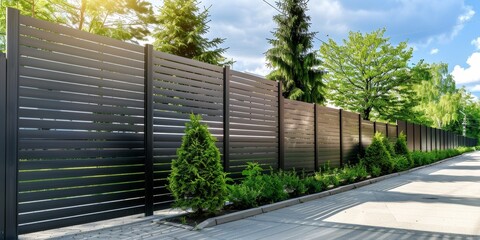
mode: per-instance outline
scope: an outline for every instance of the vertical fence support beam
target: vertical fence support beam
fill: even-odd
[[[0,214],[1,212],[0,221],[0,239],[6,239],[5,232],[5,225],[6,221],[5,214],[6,188],[5,190],[6,172],[6,157],[5,153],[6,141],[6,102],[6,85],[6,58],[4,54],[0,52]]]
[[[316,104],[314,104],[314,171],[318,171],[319,167],[318,158],[318,129],[317,125],[319,113],[318,105]]]
[[[284,128],[284,104],[283,89],[282,82],[278,80],[278,128],[279,126],[278,133],[279,138],[278,141],[278,168],[283,170],[284,168],[285,170],[285,148],[284,143],[285,139]]]
[[[7,72],[6,95],[6,140],[5,150],[6,164],[6,172],[5,176],[6,180],[6,202],[5,213],[6,217],[5,232],[6,239],[18,239],[18,206],[17,202],[18,198],[18,103],[19,99],[18,95],[19,91],[19,11],[12,8],[7,8]]]
[[[378,122],[374,121],[373,124],[374,134],[376,134],[377,130],[377,124],[376,123]]]
[[[387,122],[385,126],[386,126],[386,138],[389,139],[389,125]]]
[[[154,140],[153,127],[153,111],[154,113],[153,102],[153,45],[147,44],[144,49],[145,49],[145,53],[144,70],[145,74],[144,81],[144,87],[145,91],[144,96],[144,109],[145,113],[144,117],[144,121],[145,153],[145,215],[149,216],[153,215],[154,209],[153,189],[154,189],[153,183],[154,181],[153,165],[154,160],[153,151]]]
[[[229,98],[230,86],[229,88],[230,82],[230,67],[228,66],[224,66],[223,73],[224,86],[223,91],[223,125],[224,129],[223,140],[223,155],[224,171],[228,173],[230,166],[229,159],[230,151],[229,142],[230,144],[229,135],[229,111],[230,113],[229,106]]]
[[[363,149],[362,140],[362,118],[360,114],[358,114],[358,124],[359,128],[358,126],[359,136],[359,145],[358,149],[361,151],[365,150]]]
[[[343,111],[341,108],[339,111],[339,127],[340,151],[340,166],[343,166],[343,125],[342,116]]]

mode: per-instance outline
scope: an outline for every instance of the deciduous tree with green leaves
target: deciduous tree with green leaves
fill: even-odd
[[[144,39],[150,32],[147,25],[155,22],[151,3],[145,0],[104,0],[100,1],[92,0],[5,0],[1,2],[0,19],[0,31],[2,34],[0,40],[0,49],[5,50],[6,11],[6,7],[11,7],[19,9],[22,15],[30,16],[39,19],[62,24],[77,29],[125,41],[137,42]]]
[[[227,49],[218,47],[226,40],[222,38],[213,38],[211,40],[203,36],[209,31],[208,23],[209,19],[208,7],[200,11],[199,2],[196,0],[165,0],[159,10],[160,12],[157,18],[159,25],[154,34],[155,40],[154,44],[155,49],[164,52],[217,65],[231,64],[223,55]]]
[[[312,51],[313,45],[313,39],[316,33],[309,31],[310,23],[310,18],[306,13],[308,0],[281,0],[276,3],[277,7],[282,13],[275,15],[273,19],[276,23],[277,27],[273,33],[274,38],[267,40],[273,46],[266,53],[266,58],[270,67],[274,69],[266,78],[282,81],[284,89],[284,96],[288,98],[313,103],[323,103],[325,99],[324,96],[324,85],[322,81],[323,72],[319,69],[320,61],[317,56],[316,52]]]
[[[328,73],[324,75],[329,89],[328,99],[337,106],[360,113],[363,119],[368,120],[372,118],[377,118],[389,120],[395,120],[399,114],[406,109],[405,107],[411,100],[413,84],[419,81],[410,73],[408,63],[412,56],[412,49],[407,47],[407,42],[401,42],[395,46],[390,43],[389,38],[384,37],[385,29],[380,29],[370,33],[350,32],[348,38],[344,40],[342,46],[331,39],[320,47],[320,56],[323,61],[322,65]]]
[[[443,128],[449,124],[458,120],[460,107],[465,101],[461,90],[456,89],[455,81],[448,71],[448,65],[444,63],[437,63],[428,65],[430,77],[413,86],[419,101],[417,106],[414,107],[415,111],[424,116],[423,121],[417,121],[415,122],[435,127],[438,128]]]
[[[49,0],[2,0],[0,3],[0,49],[3,53],[5,51],[6,45],[5,47],[6,41],[5,37],[6,35],[6,9],[9,7],[18,9],[22,15],[30,16],[39,19],[53,22],[64,23],[66,19],[62,16],[58,16],[58,17],[54,15],[55,9]]]

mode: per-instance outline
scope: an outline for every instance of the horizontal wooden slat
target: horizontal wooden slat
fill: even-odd
[[[195,66],[201,68],[207,69],[218,72],[222,72],[222,67],[217,66],[194,60],[174,55],[162,52],[157,51],[153,51],[154,61],[156,63],[161,64],[163,60],[164,61],[166,60],[181,63],[190,65]]]
[[[80,57],[92,59],[94,61],[107,62],[115,64],[121,65],[127,68],[138,69],[144,69],[144,64],[140,61],[132,61],[130,57],[130,59],[124,58],[117,56],[108,55],[103,52],[96,51],[92,51],[89,49],[69,46],[65,44],[57,43],[59,35],[53,36],[56,35],[49,32],[43,32],[50,35],[50,39],[56,38],[54,41],[45,41],[38,39],[24,36],[20,36],[19,41],[20,45],[23,45],[31,47],[40,48],[45,50],[50,51],[72,55]],[[106,48],[104,47],[102,50]]]
[[[62,62],[56,62],[53,64],[51,62],[38,59],[25,57],[21,56],[19,60],[20,65],[25,66],[38,68],[42,69],[46,71],[57,71],[65,73],[82,75],[86,76],[102,78],[130,83],[135,84],[139,84],[143,83],[143,79],[139,76],[135,76],[114,72],[108,71],[104,71],[101,69],[88,68],[83,66],[67,64]],[[21,71],[19,75],[24,75]]]
[[[44,21],[25,16],[20,16],[20,23],[23,25],[32,26],[36,28],[45,29],[51,32],[58,32],[63,34],[72,36],[76,38],[83,39],[104,44],[104,46],[109,47],[114,47],[120,49],[125,49],[131,51],[132,53],[139,52],[143,51],[143,47],[136,45],[124,42],[110,38],[92,34],[83,31],[79,31],[74,29],[56,24],[54,24]]]

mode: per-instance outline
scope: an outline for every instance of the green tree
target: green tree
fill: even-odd
[[[140,40],[144,40],[149,33],[148,25],[155,22],[153,14],[153,8],[150,2],[143,0],[104,0],[100,1],[94,0],[52,0],[51,3],[57,11],[52,14],[57,18],[63,16],[66,20],[65,24],[73,28],[121,40],[128,40],[134,42]]]
[[[103,0],[101,1],[89,0],[1,0],[0,23],[0,48],[3,52],[5,48],[6,12],[6,7],[11,7],[19,9],[22,15],[30,16],[39,19],[66,25],[73,28],[104,36],[126,41],[138,42],[138,40],[144,40],[149,33],[148,25],[155,22],[151,3],[145,0]]]
[[[178,158],[172,161],[172,171],[168,179],[169,183],[168,187],[175,199],[175,206],[184,209],[192,209],[197,215],[208,215],[222,208],[227,197],[227,192],[226,175],[223,171],[219,149],[215,146],[215,139],[210,133],[206,125],[200,123],[201,119],[200,115],[196,116],[192,114],[190,117],[190,122],[186,123],[185,135],[182,140],[181,146],[177,151]]]
[[[62,17],[57,17],[53,15],[55,11],[49,0],[2,0],[0,3],[0,49],[3,53],[5,51],[6,45],[5,47],[6,41],[5,37],[6,35],[6,9],[9,7],[18,9],[22,15],[30,16],[35,18],[53,22],[65,23],[65,19]]]
[[[323,103],[325,99],[324,96],[324,85],[322,81],[323,72],[318,68],[321,63],[317,56],[316,52],[312,51],[315,32],[309,32],[310,22],[310,17],[306,15],[308,0],[283,0],[276,3],[278,8],[282,13],[274,16],[277,27],[273,33],[274,38],[267,41],[273,46],[266,53],[266,57],[269,66],[275,69],[266,77],[270,79],[282,81],[284,89],[284,96],[290,99],[294,99],[314,103]]]
[[[350,32],[348,37],[341,46],[331,39],[320,47],[320,55],[323,61],[323,66],[328,73],[324,77],[329,88],[328,99],[337,106],[360,113],[363,119],[368,120],[373,117],[382,119],[393,120],[401,113],[407,109],[404,105],[409,104],[412,93],[412,87],[416,79],[409,70],[408,63],[412,56],[412,49],[407,47],[407,42],[402,42],[395,46],[390,43],[388,38],[384,38],[385,28],[370,33]]]
[[[155,49],[164,52],[217,65],[230,64],[232,62],[227,62],[223,55],[228,48],[219,48],[218,46],[223,43],[225,39],[219,38],[214,38],[211,40],[203,36],[209,31],[208,25],[209,19],[208,7],[200,11],[199,6],[200,3],[196,0],[165,0],[159,10],[158,20],[159,26],[155,31],[154,35],[155,39],[154,45]]]
[[[418,99],[418,104],[414,109],[419,115],[423,115],[424,119],[418,119],[415,122],[426,125],[432,126],[438,128],[443,128],[452,123],[456,122],[459,117],[460,106],[464,104],[465,102],[462,91],[456,89],[455,82],[452,77],[448,72],[448,64],[443,63],[427,65],[430,73],[428,77],[413,87],[415,91]]]

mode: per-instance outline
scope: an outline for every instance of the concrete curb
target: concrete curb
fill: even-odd
[[[438,161],[430,164],[417,167],[401,172],[393,173],[351,184],[342,186],[329,190],[296,198],[294,198],[283,201],[262,206],[233,213],[207,219],[195,227],[195,230],[199,230],[210,227],[226,223],[269,212],[283,208],[299,204],[318,199],[332,195],[341,193],[385,180],[394,177],[409,173],[431,166],[455,159],[468,153],[465,153],[460,155]]]

